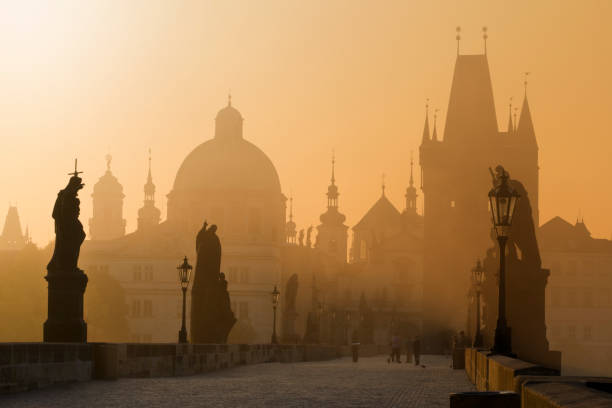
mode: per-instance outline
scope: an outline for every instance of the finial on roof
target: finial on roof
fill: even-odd
[[[527,89],[528,81],[528,77],[530,73],[531,72],[524,72],[524,86],[525,98],[527,95]]]
[[[292,193],[291,193],[289,201],[290,201],[290,208],[289,221],[292,222],[293,220],[293,200]]]
[[[460,43],[461,35],[460,37],[461,27],[459,26],[456,27],[456,31],[457,51],[457,55],[459,55],[459,54],[460,46],[459,48]]]
[[[107,165],[107,171],[110,171],[110,167],[112,159],[112,156],[109,154],[108,153],[105,157]]]
[[[148,151],[149,154],[148,159],[148,179],[150,180],[152,179],[151,170],[152,164],[151,166],[152,161],[152,157],[151,148],[149,148]]]
[[[386,177],[385,173],[382,173],[382,194],[384,197],[385,193],[385,187],[386,189],[385,180],[385,175]]]
[[[514,132],[516,132],[518,124],[517,126],[517,113],[518,109],[516,106],[514,109]]]
[[[231,106],[232,97],[231,93],[231,89],[228,93],[228,106]]]
[[[482,29],[483,34],[484,46],[484,54],[487,55],[487,38],[488,40],[487,28],[485,25]]]
[[[514,128],[512,118],[512,101],[513,97],[510,97],[509,100],[509,110],[508,129],[508,134],[510,134],[513,132]]]

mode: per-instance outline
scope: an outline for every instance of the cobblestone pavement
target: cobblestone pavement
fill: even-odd
[[[453,370],[449,368],[450,361],[446,356],[422,356],[423,368],[408,364],[387,363],[384,356],[363,358],[356,364],[347,358],[323,362],[309,362],[290,364],[271,363],[240,367],[196,376],[147,379],[123,379],[116,381],[97,381],[63,386],[0,397],[0,407],[51,407],[55,408],[88,407],[172,407],[180,408],[195,407],[449,407],[449,393],[475,390],[467,378],[464,370]]]

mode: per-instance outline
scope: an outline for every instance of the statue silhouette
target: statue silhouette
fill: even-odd
[[[288,343],[293,343],[297,342],[298,338],[297,334],[295,332],[295,321],[298,315],[296,311],[296,300],[298,289],[298,274],[293,274],[287,281],[285,290],[284,303],[282,333],[283,342]]]
[[[230,306],[230,300],[225,275],[220,272],[221,252],[221,242],[216,234],[217,226],[213,225],[207,228],[208,224],[205,221],[203,227],[196,236],[197,260],[192,290],[191,305],[191,337],[192,343],[226,343],[228,335],[236,320]]]
[[[88,280],[87,275],[77,267],[81,246],[86,236],[81,223],[78,218],[80,213],[80,201],[77,196],[79,190],[83,188],[82,180],[78,175],[75,162],[75,170],[66,187],[59,192],[53,208],[52,216],[54,220],[56,237],[53,255],[47,266],[48,275],[44,278],[48,281],[48,318],[43,327],[43,338],[45,342],[87,342],[87,326],[83,319],[83,296]]]

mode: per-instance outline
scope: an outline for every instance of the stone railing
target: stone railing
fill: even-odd
[[[467,376],[482,394],[482,398],[486,398],[489,392],[511,392],[520,396],[520,406],[524,408],[555,408],[590,407],[594,408],[605,407],[612,407],[612,378],[588,377],[572,377],[560,376],[558,371],[513,358],[497,355],[489,355],[489,351],[470,348],[465,349],[465,368]],[[488,405],[492,407],[498,405]]]
[[[290,363],[295,362],[328,360],[340,357],[338,347],[322,345],[269,345],[162,344],[100,343],[78,344],[46,343],[0,343],[0,393],[12,392],[40,388],[59,383],[86,381],[94,379],[110,379],[142,377],[186,376],[243,365],[277,361]]]

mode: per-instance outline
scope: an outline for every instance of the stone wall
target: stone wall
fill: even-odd
[[[612,378],[594,377],[576,377],[560,376],[557,370],[549,369],[538,365],[512,358],[498,355],[489,355],[489,351],[470,348],[465,349],[465,368],[468,378],[475,384],[477,389],[482,392],[501,391],[509,391],[514,392],[521,396],[521,407],[526,408],[556,408],[591,407],[595,408],[612,406]]]
[[[92,379],[92,347],[86,344],[14,343],[0,343],[0,393],[21,391],[45,387],[51,385],[69,382],[86,381]]]
[[[321,345],[227,345],[205,344],[140,344],[108,343],[71,344],[49,343],[0,343],[0,393],[21,391],[40,388],[59,383],[106,379],[178,376],[193,375],[243,365],[277,361],[290,363],[308,361],[330,360],[341,356],[338,347]]]

